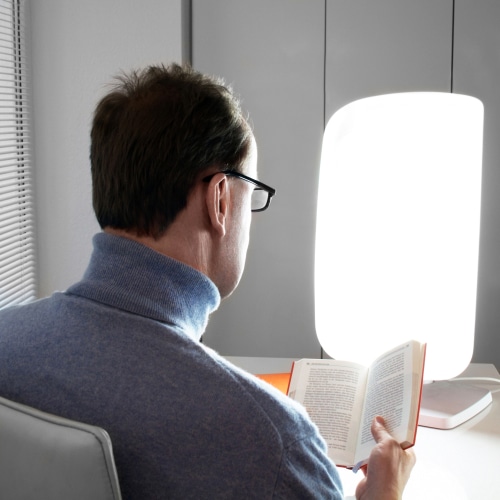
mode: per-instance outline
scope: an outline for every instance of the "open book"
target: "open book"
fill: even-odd
[[[389,431],[400,443],[403,448],[411,447],[415,442],[422,389],[426,345],[415,341],[409,341],[376,358],[369,368],[352,362],[327,359],[303,359],[294,363],[288,391],[289,396],[303,405],[328,445],[328,453],[338,466],[353,468],[366,461],[375,443],[371,433],[371,424],[374,417],[378,415],[384,417]]]

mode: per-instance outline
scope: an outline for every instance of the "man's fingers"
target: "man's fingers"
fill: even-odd
[[[390,434],[387,430],[385,424],[385,420],[380,416],[376,416],[372,422],[371,428],[372,434],[374,438],[377,443],[387,438],[391,438]]]

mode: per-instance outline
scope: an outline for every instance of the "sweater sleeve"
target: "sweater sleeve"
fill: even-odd
[[[324,442],[312,428],[310,435],[299,438],[283,450],[282,460],[273,498],[280,499],[312,499],[316,500],[325,499],[340,500],[344,498],[340,477],[334,464],[326,455],[326,447]]]

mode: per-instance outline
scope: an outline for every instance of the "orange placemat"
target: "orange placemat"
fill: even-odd
[[[285,394],[287,394],[291,373],[274,373],[270,374],[257,374],[256,376],[261,379],[266,381]]]

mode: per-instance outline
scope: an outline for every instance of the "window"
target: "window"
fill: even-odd
[[[27,302],[35,298],[36,287],[35,278],[35,253],[30,146],[29,113],[26,49],[24,37],[24,16],[25,0],[0,0],[0,308],[10,305]]]

